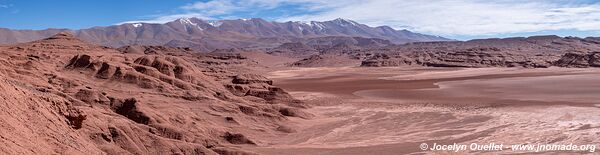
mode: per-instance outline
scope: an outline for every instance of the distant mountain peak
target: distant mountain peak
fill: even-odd
[[[294,21],[295,23],[299,23],[301,24],[313,26],[321,24],[321,27],[323,23],[328,23],[326,22],[335,23],[338,25],[346,26],[349,25],[360,25],[360,23],[354,21],[349,19],[339,18],[335,18],[337,19],[326,21],[321,21],[323,22],[317,21]]]
[[[185,17],[184,18],[180,18],[175,20],[169,23],[176,23],[181,24],[186,31],[190,29],[196,29],[201,30],[201,31],[205,29],[201,27],[200,24],[204,22],[203,20],[193,17],[189,18]]]
[[[182,20],[187,21],[195,21],[202,20],[202,19],[195,17],[180,17],[182,18],[178,18],[175,20],[173,21],[178,21]]]
[[[182,24],[194,25],[195,26],[198,24],[192,21],[195,20],[200,20],[196,18],[180,18],[174,21],[181,23]]]
[[[137,28],[143,26],[143,23],[130,23],[133,27]]]
[[[321,22],[315,21],[295,21],[295,23],[306,25],[310,26],[311,27],[315,27],[321,29],[323,28],[323,26]]]
[[[222,25],[224,23],[220,20],[210,20],[212,21],[208,21],[207,23],[212,26],[214,27],[218,27]]]
[[[341,18],[337,18],[331,21],[340,22],[346,22],[350,23],[351,22],[356,22],[354,21],[349,19]]]
[[[360,24],[352,20],[341,18],[337,18],[331,21],[332,22],[336,23],[342,26],[354,25],[356,26]]]

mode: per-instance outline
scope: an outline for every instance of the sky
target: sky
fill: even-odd
[[[600,0],[201,0],[79,0],[0,0],[0,27],[14,29],[32,29],[61,28],[78,29],[135,22],[162,23],[185,17],[195,17],[207,20],[251,18],[261,18],[272,21],[324,21],[339,18],[349,19],[371,26],[379,26],[386,25],[396,29],[406,29],[410,31],[461,40],[484,38],[499,38],[521,36],[544,35],[576,36],[580,37],[595,36],[600,36]]]

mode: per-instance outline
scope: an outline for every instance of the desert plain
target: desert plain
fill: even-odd
[[[319,68],[291,68],[270,72],[267,77],[274,79],[274,84],[289,91],[295,98],[300,99],[313,106],[306,110],[316,116],[310,119],[294,119],[296,133],[263,138],[271,144],[248,148],[259,153],[270,154],[403,154],[457,153],[452,151],[440,151],[422,150],[418,147],[421,143],[434,144],[472,143],[485,144],[493,143],[509,145],[529,143],[556,144],[556,143],[593,144],[598,143],[599,125],[597,121],[600,117],[600,82],[598,69],[551,68],[537,69],[515,68],[424,68],[420,67],[394,68],[323,67]],[[513,154],[526,153],[537,153],[533,151],[516,151],[505,149],[501,151],[464,151],[459,153]],[[591,153],[585,151],[561,153]]]

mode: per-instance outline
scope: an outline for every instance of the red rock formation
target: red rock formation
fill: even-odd
[[[575,67],[579,68],[594,67],[600,67],[600,52],[583,53],[579,53],[571,52],[572,53],[567,53],[563,55],[560,59],[555,62],[554,61],[554,65],[562,67]]]
[[[253,154],[247,151],[236,149],[231,145],[257,145],[265,142],[254,137],[283,133],[275,128],[287,124],[287,117],[306,117],[301,108],[290,106],[298,104],[291,96],[281,89],[271,85],[272,81],[263,77],[248,74],[230,68],[238,68],[252,62],[237,56],[198,55],[181,48],[155,47],[135,47],[141,51],[125,48],[118,50],[86,43],[63,33],[43,40],[8,46],[0,46],[0,92],[0,115],[7,116],[0,121],[2,125],[0,135],[5,140],[0,142],[0,154]],[[239,95],[224,86],[237,85],[259,93],[251,95]],[[224,62],[217,65],[206,63],[213,61]],[[242,75],[233,83],[233,75]]]

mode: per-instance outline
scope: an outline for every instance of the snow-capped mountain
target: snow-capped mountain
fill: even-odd
[[[202,50],[209,50],[219,48],[242,47],[264,47],[275,46],[282,43],[312,38],[335,36],[354,37],[385,39],[397,44],[412,42],[443,41],[450,40],[442,37],[415,33],[405,30],[396,30],[387,26],[371,27],[351,20],[338,18],[334,20],[319,22],[315,21],[305,22],[271,22],[258,18],[230,20],[207,21],[196,18],[182,18],[164,24],[142,23],[129,23],[118,25],[77,30],[53,29],[36,31],[32,30],[18,30],[0,29],[0,43],[9,43],[24,42],[47,37],[55,33],[50,32],[70,31],[77,37],[88,41],[108,46],[116,47],[133,44],[186,46]]]

